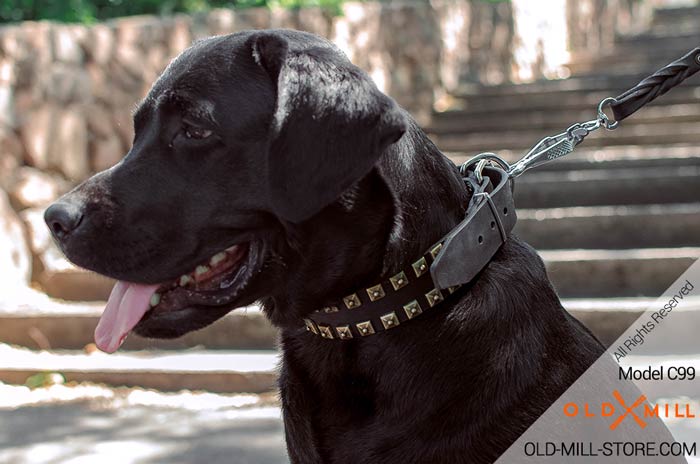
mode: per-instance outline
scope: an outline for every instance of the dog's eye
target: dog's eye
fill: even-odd
[[[196,139],[198,140],[205,139],[212,135],[213,131],[208,129],[185,124],[183,128],[184,135],[189,139]]]

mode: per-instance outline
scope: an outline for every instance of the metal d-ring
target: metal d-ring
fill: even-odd
[[[606,106],[610,106],[618,101],[613,97],[607,97],[600,102],[597,109],[597,113],[598,119],[603,127],[608,130],[613,130],[617,128],[619,124],[619,121],[612,120],[605,114],[604,110]]]
[[[510,170],[510,165],[496,154],[489,152],[485,152],[477,155],[464,163],[460,167],[460,173],[466,177],[468,168],[475,164],[476,166],[474,171],[478,182],[480,183],[483,181],[482,172],[488,162],[495,162],[507,172]]]

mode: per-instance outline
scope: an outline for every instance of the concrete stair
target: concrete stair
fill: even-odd
[[[0,382],[22,385],[29,376],[46,372],[60,372],[67,382],[96,382],[114,386],[139,387],[168,391],[176,391],[184,389],[228,393],[262,393],[275,389],[278,355],[276,351],[257,352],[192,350],[184,352],[140,351],[108,355],[98,351],[88,354],[78,351],[55,350],[51,351],[33,351],[0,343]]]

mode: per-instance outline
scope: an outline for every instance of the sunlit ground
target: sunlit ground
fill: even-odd
[[[66,386],[60,385],[32,390],[25,387],[0,385],[0,462],[9,464],[84,463],[183,463],[204,462],[208,463],[275,464],[287,462],[279,411],[274,394],[264,396],[244,395],[221,395],[186,392],[168,394],[140,389],[111,389],[94,385]]]

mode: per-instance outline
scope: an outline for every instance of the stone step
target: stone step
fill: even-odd
[[[687,18],[696,19],[700,19],[700,6],[681,6],[677,7],[673,7],[659,8],[654,11],[653,24],[662,24],[667,23],[672,26],[678,23],[678,21]]]
[[[635,53],[645,49],[654,50],[664,49],[671,50],[688,51],[693,48],[692,44],[696,44],[700,42],[700,26],[696,23],[690,27],[684,26],[678,27],[673,32],[666,27],[654,27],[648,31],[639,34],[622,36],[618,37],[615,42],[614,47],[614,52],[630,52]],[[572,56],[572,61],[576,58],[576,52]]]
[[[450,152],[457,151],[477,153],[484,151],[496,152],[505,149],[516,149],[527,150],[544,137],[549,136],[562,132],[575,121],[562,122],[561,128],[554,131],[550,129],[533,129],[529,128],[520,130],[507,127],[500,130],[439,134],[430,134],[431,138],[441,150]],[[602,130],[591,134],[584,142],[586,147],[603,147],[623,145],[640,145],[687,144],[700,144],[700,132],[698,123],[688,122],[684,123],[664,123],[649,125],[623,125],[614,132]]]
[[[468,116],[474,119],[500,116],[506,117],[510,120],[521,118],[526,119],[534,112],[539,112],[549,111],[559,113],[568,111],[583,114],[582,120],[594,119],[598,103],[607,97],[619,95],[626,89],[634,86],[639,80],[630,78],[625,85],[615,88],[561,91],[551,90],[524,92],[520,94],[500,96],[497,94],[491,95],[455,97],[448,111],[433,114],[433,120],[437,121],[445,119],[462,118]],[[647,105],[642,111],[655,107],[666,107],[670,105],[684,105],[700,103],[700,86],[693,81],[672,90]],[[575,122],[575,118],[568,116],[559,122],[563,125]]]
[[[619,48],[615,47],[609,55],[593,54],[585,52],[574,54],[566,66],[573,75],[590,70],[618,73],[624,68],[626,73],[637,72],[650,74],[685,55],[700,44],[700,35],[695,35],[686,41],[666,41],[662,39],[652,43],[646,43],[642,40],[638,43],[628,43],[625,47]]]
[[[49,298],[37,292],[31,292],[18,295],[10,301],[0,301],[0,342],[29,347],[35,349],[64,349],[79,350],[93,343],[93,333],[106,303],[102,302],[86,303],[68,302]],[[153,340],[143,338],[133,334],[128,337],[122,348],[126,350],[171,349],[183,349],[203,346],[209,349],[268,349],[276,344],[276,334],[270,330],[269,323],[257,306],[238,309],[208,327],[173,340]]]
[[[630,168],[661,168],[691,166],[700,166],[700,145],[687,145],[683,144],[642,146],[636,145],[626,145],[607,147],[597,147],[587,148],[584,142],[573,152],[565,157],[538,167],[534,172],[542,172],[584,170],[598,170]],[[508,162],[515,162],[523,156],[525,152],[510,150],[499,150],[498,155]],[[462,164],[473,157],[475,153],[446,152],[446,155],[458,165]]]
[[[577,248],[608,249],[657,248],[668,247],[700,247],[700,202],[689,204],[669,204],[550,208],[546,209],[519,209],[515,233],[521,238],[538,249],[573,249]]]
[[[602,92],[615,95],[631,87],[654,70],[648,69],[641,73],[635,73],[628,75],[605,75],[607,74],[573,76],[566,79],[556,79],[552,80],[542,79],[529,83],[517,84],[509,83],[490,86],[467,83],[462,84],[459,89],[452,94],[453,98],[471,100],[488,99],[492,101],[505,98],[518,98],[529,95],[551,95],[555,92],[557,96],[572,93],[576,93],[583,96],[592,92]],[[684,88],[692,88],[698,86],[693,77],[676,87],[673,92],[678,92]]]
[[[242,351],[221,351],[193,350],[175,353],[154,351],[125,352],[109,355],[99,352],[87,354],[79,351],[34,351],[10,345],[0,344],[0,381],[12,384],[23,384],[29,376],[44,372],[57,372],[62,374],[68,382],[91,382],[117,386],[152,388],[163,391],[192,390],[204,390],[220,393],[259,393],[271,391],[276,387],[276,367],[279,361],[277,353],[273,351],[246,352]]]
[[[555,108],[528,111],[526,115],[521,113],[503,114],[499,112],[487,113],[475,113],[463,110],[438,113],[434,115],[430,125],[426,131],[432,134],[443,134],[479,131],[521,130],[545,130],[560,131],[567,121],[587,121],[593,119],[591,107],[577,109],[573,108]],[[624,128],[636,125],[679,123],[692,122],[696,124],[700,124],[700,99],[695,103],[682,103],[650,106],[635,114],[624,121]]]
[[[676,167],[627,168],[623,169],[558,171],[533,171],[527,172],[518,178],[515,189],[515,200],[517,208],[546,208],[580,206],[660,204],[667,203],[696,203],[700,197],[700,166],[680,166]]]
[[[544,250],[539,252],[546,263],[548,274],[560,296],[564,298],[594,298],[647,296],[651,297],[660,295],[695,261],[700,257],[700,247],[684,247],[682,248],[657,248],[622,250]]]

